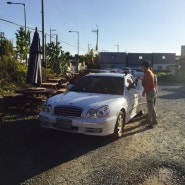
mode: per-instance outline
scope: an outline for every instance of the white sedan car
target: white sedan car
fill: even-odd
[[[103,136],[112,134],[115,138],[119,138],[123,135],[124,125],[141,111],[145,112],[146,108],[146,103],[145,99],[141,95],[141,89],[137,90],[137,87],[134,86],[133,78],[130,74],[106,73],[98,73],[94,74],[89,74],[81,78],[68,92],[50,97],[43,105],[42,109],[39,114],[40,123],[42,127],[70,132],[79,133],[90,135]]]

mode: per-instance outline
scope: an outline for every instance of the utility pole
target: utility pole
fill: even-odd
[[[58,42],[58,34],[56,34],[56,46]]]
[[[56,29],[51,29],[51,25],[50,28],[50,44],[51,42],[52,31],[56,31]]]
[[[97,26],[96,24],[97,28],[96,30],[92,30],[93,33],[94,31],[97,35],[97,39],[96,46],[95,50],[98,51],[98,34],[99,30],[98,29],[98,24]]]
[[[0,55],[1,57],[2,47],[3,49],[2,45],[2,41],[4,38],[4,32],[0,32]]]
[[[56,39],[55,44],[57,48],[58,38],[58,34],[51,34],[56,36]]]
[[[44,0],[42,0],[41,3],[42,11],[41,9],[42,17],[42,52],[43,56],[42,60],[43,58],[43,63],[45,63],[46,62],[45,57],[46,59],[45,50],[45,37],[44,22]],[[47,63],[46,64],[47,66]]]
[[[4,34],[5,36],[4,32],[0,32],[0,36],[1,40],[4,38],[5,38]]]
[[[119,44],[115,45],[117,48],[117,52],[119,52]]]
[[[45,77],[47,77],[47,58],[45,57]],[[46,43],[46,34],[45,32],[44,39],[44,43]],[[47,55],[47,49],[45,47],[45,56],[48,56]]]
[[[88,43],[88,52],[90,52],[90,45],[92,45]]]
[[[77,39],[77,52],[78,56],[77,61],[77,70],[76,70],[78,73],[79,60],[79,31],[69,31],[69,33],[73,32],[77,33],[78,38]]]

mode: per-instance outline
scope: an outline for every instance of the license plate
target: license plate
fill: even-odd
[[[56,121],[56,127],[70,129],[72,126],[72,120],[65,119],[59,118],[57,118]]]

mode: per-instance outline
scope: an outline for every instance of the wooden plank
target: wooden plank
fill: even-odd
[[[54,89],[58,89],[57,88],[58,83],[46,82],[45,82],[40,85],[43,87],[50,88]]]

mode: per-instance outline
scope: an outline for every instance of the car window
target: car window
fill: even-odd
[[[123,93],[123,89],[124,85],[123,78],[119,77],[100,76],[99,76],[85,76],[79,80],[71,89],[70,91],[83,92],[99,93],[104,94],[122,95]]]

